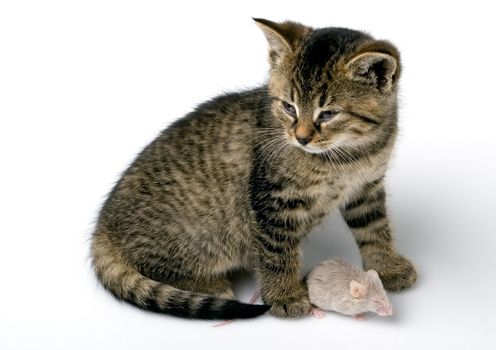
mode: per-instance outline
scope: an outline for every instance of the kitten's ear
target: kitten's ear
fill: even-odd
[[[390,91],[398,79],[399,75],[399,54],[396,48],[392,45],[384,41],[375,41],[362,48],[354,57],[350,59],[346,65],[347,76],[352,79],[372,85],[381,92],[385,93]]]
[[[276,23],[265,19],[257,18],[252,18],[264,33],[269,44],[269,58],[271,65],[275,65],[280,62],[281,58],[285,55],[294,52],[296,47],[313,29],[310,27],[305,26],[299,23],[288,21],[280,23]]]

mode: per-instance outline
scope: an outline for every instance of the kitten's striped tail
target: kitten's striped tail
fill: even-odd
[[[186,318],[205,319],[232,319],[253,318],[265,313],[271,307],[267,305],[255,305],[242,303],[237,301],[219,298],[211,295],[177,289],[173,287],[156,281],[144,276],[134,268],[124,261],[120,253],[110,241],[104,232],[100,232],[93,235],[92,248],[93,266],[97,276],[105,288],[118,298],[136,305],[143,309]]]

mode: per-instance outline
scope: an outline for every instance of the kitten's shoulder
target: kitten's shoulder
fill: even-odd
[[[247,110],[251,111],[258,110],[260,106],[264,104],[268,99],[267,86],[261,86],[256,88],[243,90],[235,92],[230,92],[219,95],[199,105],[194,111],[197,113],[227,113],[238,110],[246,111]]]
[[[183,117],[177,120],[162,132],[167,133],[172,130],[181,129],[185,127],[190,127],[195,124],[214,123],[222,123],[223,121],[238,122],[247,122],[256,120],[256,114],[263,112],[264,108],[267,104],[268,99],[267,86],[266,85],[255,88],[232,92],[224,93],[202,103],[197,106],[194,110]]]

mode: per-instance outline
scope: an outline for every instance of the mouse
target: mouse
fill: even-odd
[[[353,316],[357,319],[364,319],[365,314],[372,312],[382,316],[391,316],[393,312],[393,308],[384,289],[378,273],[374,270],[363,271],[362,269],[339,258],[335,258],[321,262],[317,265],[309,272],[305,278],[308,289],[310,301],[314,307],[311,312],[315,316],[319,318],[324,316],[322,310],[331,311]]]

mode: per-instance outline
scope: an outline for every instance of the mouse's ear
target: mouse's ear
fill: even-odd
[[[355,298],[359,298],[364,297],[367,293],[367,286],[354,280],[351,280],[350,285],[350,294]]]
[[[380,278],[376,270],[371,269],[366,272],[369,277],[376,279],[380,279]]]

